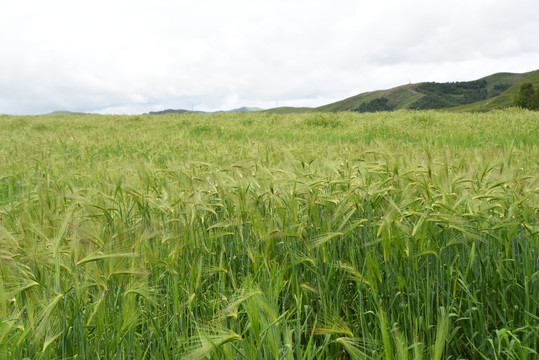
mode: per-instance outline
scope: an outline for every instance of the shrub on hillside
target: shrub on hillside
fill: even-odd
[[[535,90],[531,82],[525,82],[521,84],[519,92],[517,96],[515,97],[514,102],[515,106],[531,110],[539,110],[539,88]]]

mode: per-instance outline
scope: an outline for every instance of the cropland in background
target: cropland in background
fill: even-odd
[[[118,358],[187,359],[332,359],[534,359],[539,354],[539,114],[513,109],[486,114],[458,114],[430,111],[402,111],[372,114],[344,113],[315,113],[280,115],[264,113],[121,116],[77,115],[70,116],[0,117],[0,359]]]

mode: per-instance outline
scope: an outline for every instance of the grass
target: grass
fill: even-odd
[[[401,112],[378,114],[247,114],[135,116],[74,115],[70,116],[0,117],[0,359],[124,359],[141,358],[164,359],[329,359],[536,359],[539,346],[539,120],[537,113],[511,109],[483,114],[453,114],[441,112]]]

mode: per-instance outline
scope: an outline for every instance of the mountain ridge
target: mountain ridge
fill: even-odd
[[[529,81],[535,86],[539,86],[539,69],[530,72],[520,73],[498,72],[476,80],[439,83],[435,82],[424,82],[400,85],[392,88],[365,92],[331,103],[316,107],[291,107],[287,106],[264,109],[256,107],[242,107],[229,110],[209,111],[178,109],[168,109],[146,113],[152,115],[193,113],[198,114],[238,113],[261,112],[278,114],[316,112],[340,112],[344,111],[367,112],[389,111],[405,109],[412,110],[421,110],[438,109],[456,112],[484,112],[513,106],[513,99],[518,93],[522,81]],[[80,112],[56,111],[47,115],[65,116],[85,114]]]

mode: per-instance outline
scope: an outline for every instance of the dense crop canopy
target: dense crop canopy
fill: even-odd
[[[539,114],[527,111],[509,110],[484,114],[453,115],[441,112],[350,113],[289,115],[251,114],[133,116],[0,117],[0,358],[56,359],[67,358],[240,359],[274,358],[433,359],[482,358],[531,359],[538,356],[539,338]]]

